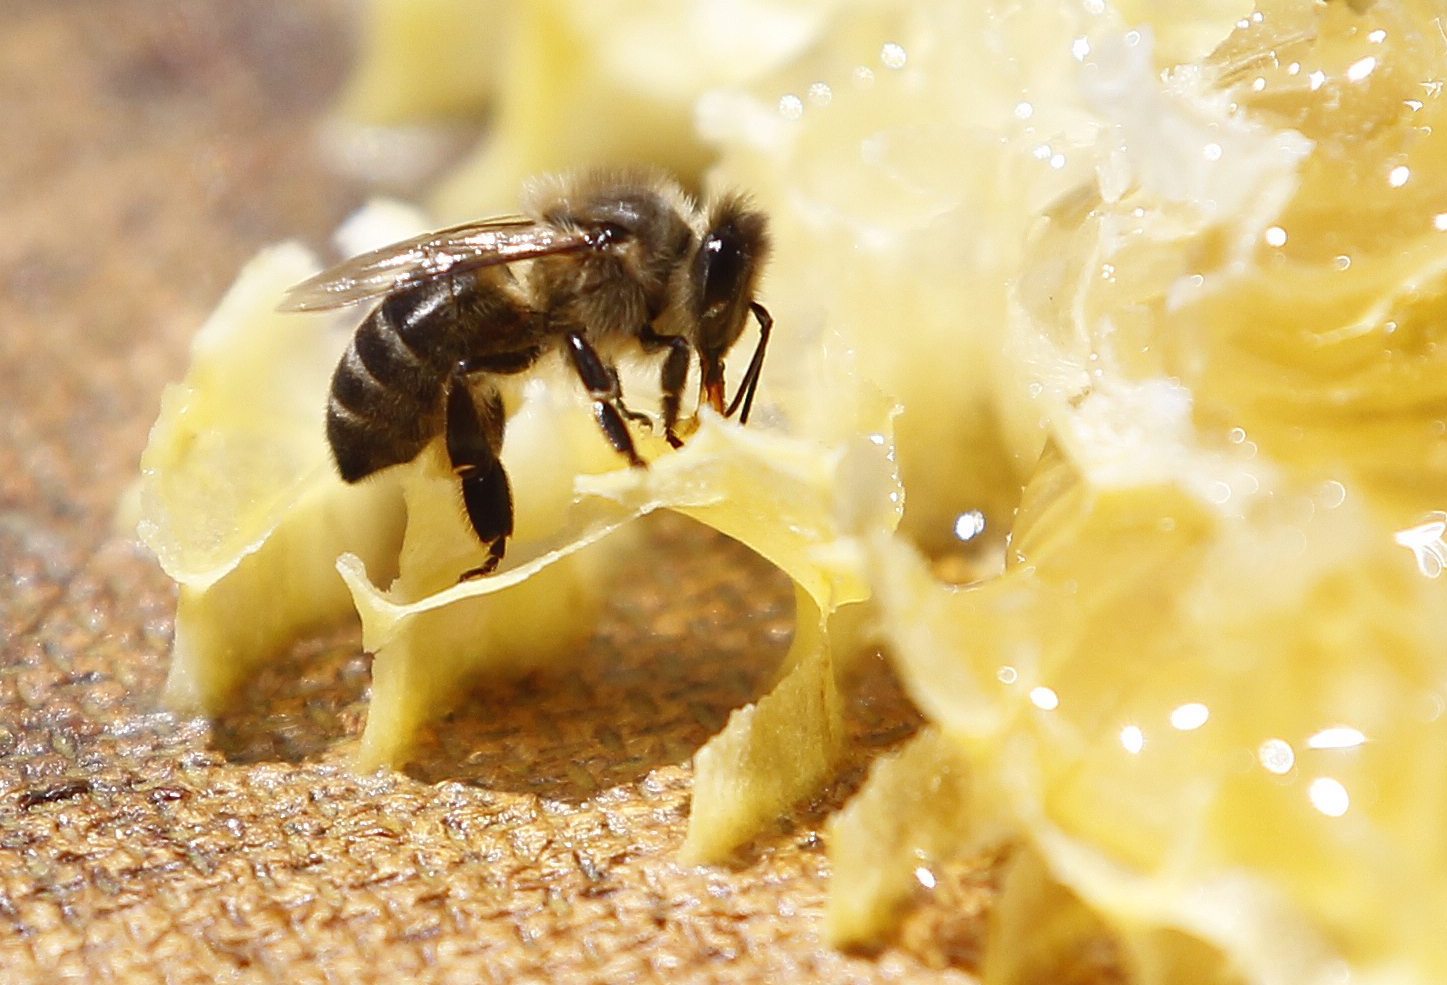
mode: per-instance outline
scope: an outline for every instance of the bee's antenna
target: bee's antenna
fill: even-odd
[[[761,374],[762,365],[773,322],[771,315],[762,305],[752,301],[749,306],[760,326],[760,337],[735,397],[728,407],[725,416],[731,418],[742,403],[742,410],[739,417],[740,424],[746,425]]]

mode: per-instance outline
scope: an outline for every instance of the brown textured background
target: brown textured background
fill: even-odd
[[[215,722],[175,718],[156,705],[168,659],[174,591],[143,551],[111,531],[115,501],[131,478],[163,385],[183,372],[186,341],[257,246],[295,234],[319,241],[366,193],[327,169],[315,130],[345,73],[351,41],[345,2],[267,3],[256,0],[9,0],[0,34],[0,429],[0,981],[401,981],[962,980],[977,947],[985,875],[948,884],[893,945],[872,956],[836,954],[819,937],[827,871],[821,820],[858,783],[870,758],[907,737],[915,719],[878,660],[868,661],[850,701],[854,751],[837,784],[744,851],[736,868],[685,868],[673,862],[689,807],[689,758],[734,708],[757,696],[790,638],[791,592],[778,575],[740,549],[673,520],[652,526],[647,548],[628,561],[594,640],[564,675],[482,685],[466,706],[429,732],[408,772],[356,775],[346,767],[364,716],[370,666],[353,630],[302,646],[251,684],[234,711]]]

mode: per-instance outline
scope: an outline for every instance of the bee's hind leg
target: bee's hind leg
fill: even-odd
[[[505,422],[505,413],[500,393],[490,384],[473,388],[459,367],[449,381],[445,440],[452,466],[460,481],[463,501],[470,524],[489,554],[482,564],[463,573],[459,581],[487,575],[494,571],[504,556],[507,539],[513,532],[514,511],[509,480],[499,459]]]

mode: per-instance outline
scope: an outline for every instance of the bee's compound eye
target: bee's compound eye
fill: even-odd
[[[715,232],[709,234],[702,245],[700,253],[702,299],[704,311],[728,304],[735,299],[744,276],[745,258],[743,249],[734,236]]]

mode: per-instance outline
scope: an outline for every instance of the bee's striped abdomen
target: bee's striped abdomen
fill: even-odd
[[[441,429],[441,399],[444,379],[457,358],[450,344],[451,313],[439,308],[451,301],[446,283],[394,296],[376,307],[356,331],[334,373],[327,415],[327,435],[342,478],[352,483],[380,469],[412,460]]]

